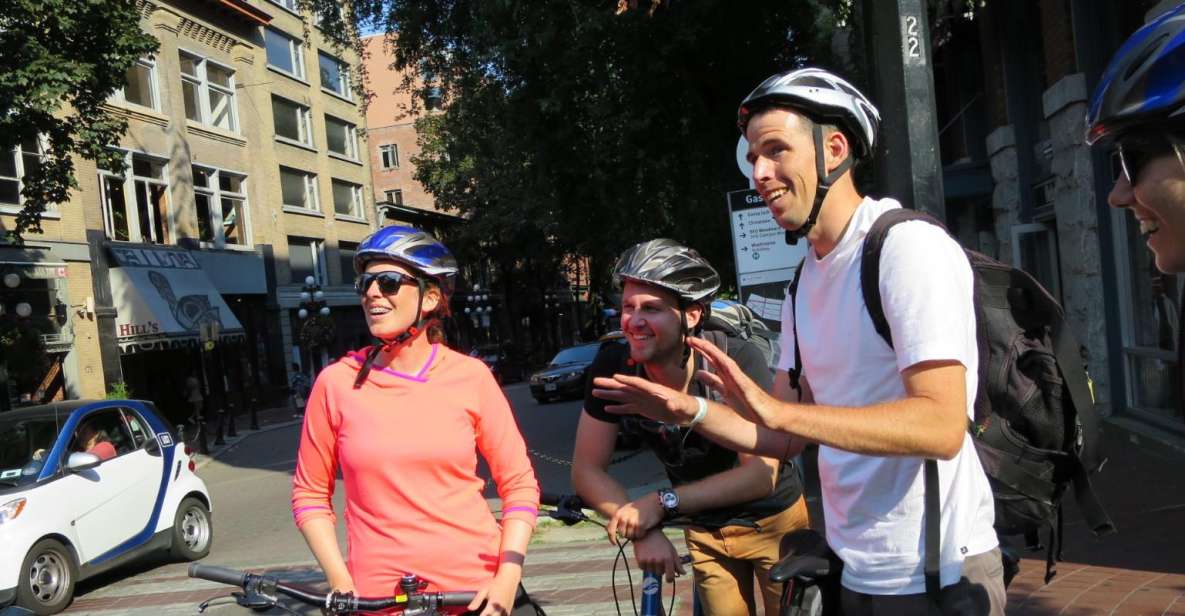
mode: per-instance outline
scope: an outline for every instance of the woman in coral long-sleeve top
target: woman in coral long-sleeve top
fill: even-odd
[[[522,564],[537,513],[539,489],[524,443],[506,399],[485,364],[441,345],[438,324],[446,312],[457,264],[447,249],[429,234],[411,227],[389,226],[368,237],[355,252],[356,287],[370,332],[383,343],[352,353],[321,372],[308,398],[292,496],[295,521],[334,589],[364,596],[391,596],[403,573],[415,573],[437,591],[480,591],[468,609],[482,616],[537,614],[520,585]],[[344,479],[348,558],[343,560],[334,530],[336,520],[331,501],[338,469]],[[477,452],[486,460],[504,505],[500,524],[493,516],[483,496],[484,481],[476,474]]]

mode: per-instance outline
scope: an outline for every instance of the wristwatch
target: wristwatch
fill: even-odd
[[[663,488],[658,490],[659,501],[665,513],[668,518],[678,515],[679,498],[677,493],[672,489]]]

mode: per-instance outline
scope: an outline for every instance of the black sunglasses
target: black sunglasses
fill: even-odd
[[[1121,172],[1130,184],[1135,184],[1143,168],[1153,159],[1173,153],[1176,144],[1174,140],[1164,136],[1148,136],[1150,137],[1122,139],[1116,143],[1116,153],[1113,163],[1113,175],[1117,180]]]
[[[374,281],[378,282],[380,292],[385,295],[392,295],[398,292],[400,287],[404,284],[415,284],[419,281],[410,275],[395,271],[386,271],[374,273],[362,273],[355,280],[355,290],[358,295],[365,295]]]

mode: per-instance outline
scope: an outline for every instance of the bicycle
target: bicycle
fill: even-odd
[[[280,594],[310,606],[321,608],[324,614],[340,616],[399,608],[403,616],[440,616],[444,614],[443,608],[467,606],[476,597],[477,591],[424,592],[427,583],[413,574],[404,574],[399,583],[399,588],[393,597],[357,597],[352,593],[320,592],[303,585],[284,583],[274,576],[254,574],[218,566],[203,565],[195,563],[188,568],[189,577],[198,578],[241,588],[243,592],[231,592],[238,605],[257,611],[275,607],[293,614],[299,614],[279,602]],[[199,607],[199,614],[208,607],[208,600]]]
[[[640,610],[636,598],[628,559],[625,555],[624,548],[630,542],[627,538],[618,544],[618,552],[615,558],[611,576],[614,600],[619,616],[621,615],[620,600],[617,595],[616,575],[618,562],[625,561],[625,569],[630,590],[631,602],[635,616],[663,616],[673,614],[675,597],[675,583],[672,583],[672,592],[668,608],[664,611],[661,604],[662,586],[662,575],[644,571],[641,587],[642,600]],[[579,522],[588,521],[603,527],[607,526],[584,513],[585,505],[579,496],[541,493],[540,503],[553,509],[540,511],[570,526]],[[674,528],[691,525],[690,519],[682,516],[663,521],[659,527]],[[685,564],[691,563],[691,556],[680,556],[680,563]],[[701,613],[693,595],[693,611],[697,616]]]

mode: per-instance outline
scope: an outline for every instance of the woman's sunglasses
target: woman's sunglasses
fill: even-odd
[[[1163,136],[1152,136],[1144,138],[1132,138],[1119,140],[1116,145],[1113,175],[1117,180],[1121,172],[1130,184],[1135,184],[1142,170],[1152,160],[1159,157],[1172,154],[1177,144],[1174,140]]]
[[[362,273],[355,280],[355,290],[358,295],[365,295],[372,284],[377,281],[381,293],[385,295],[392,295],[397,293],[403,284],[417,284],[417,279],[407,274],[395,271],[385,271],[374,273]]]

